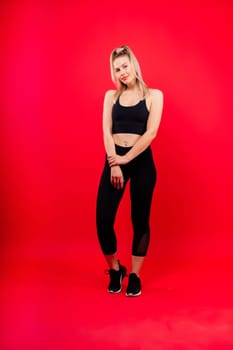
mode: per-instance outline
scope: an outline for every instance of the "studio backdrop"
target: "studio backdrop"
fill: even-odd
[[[46,242],[73,247],[84,250],[88,248],[100,253],[96,237],[95,218],[95,205],[98,184],[105,157],[102,134],[102,108],[105,91],[114,87],[110,77],[109,58],[112,49],[123,44],[131,47],[140,62],[143,78],[149,87],[161,89],[164,94],[164,108],[160,129],[152,145],[158,175],[151,213],[151,243],[149,255],[166,260],[183,261],[201,257],[205,259],[224,259],[232,257],[232,198],[233,194],[232,129],[232,3],[226,0],[182,1],[166,1],[122,2],[79,0],[81,1],[1,1],[1,106],[2,200],[3,248],[28,246],[36,254]],[[129,219],[130,203],[127,194],[121,204],[116,223],[121,249],[128,252],[132,231]]]

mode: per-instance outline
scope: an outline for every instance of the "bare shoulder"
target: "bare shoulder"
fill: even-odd
[[[104,98],[106,102],[109,102],[114,100],[114,97],[116,90],[107,90],[105,94],[105,97]]]
[[[163,107],[163,92],[161,90],[157,89],[149,89],[147,98],[146,99],[147,107],[149,111],[150,111],[155,108],[158,109],[158,108],[162,109]]]
[[[162,91],[158,89],[149,89],[149,92],[151,99],[158,102],[158,101],[162,101],[163,100],[163,96],[164,96]]]

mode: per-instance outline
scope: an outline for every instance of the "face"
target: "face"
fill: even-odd
[[[114,72],[116,80],[126,85],[134,84],[136,80],[136,77],[134,68],[131,63],[128,56],[127,55],[123,55],[116,58],[115,59],[113,62]]]

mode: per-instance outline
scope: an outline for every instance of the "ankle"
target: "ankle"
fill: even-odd
[[[118,271],[119,269],[119,263],[117,255],[117,253],[112,254],[106,255],[105,254],[105,258],[107,263],[109,267],[109,269],[115,270]]]
[[[133,271],[132,269],[131,274],[135,274],[139,279],[140,277],[140,276],[139,272]]]
[[[109,268],[114,270],[119,271],[120,270],[120,266],[118,260],[113,262],[111,263],[113,264],[110,264]]]

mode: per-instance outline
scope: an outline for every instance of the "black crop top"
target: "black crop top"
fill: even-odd
[[[121,133],[129,133],[142,135],[146,131],[149,112],[147,108],[145,99],[139,101],[136,105],[130,106],[124,106],[120,105],[118,98],[112,109],[112,134]]]

